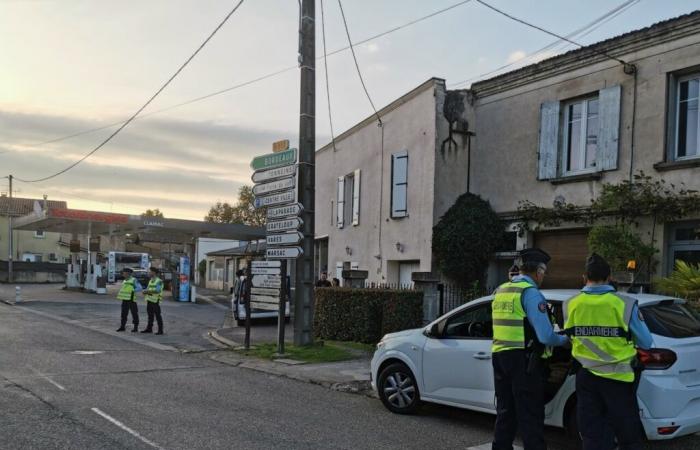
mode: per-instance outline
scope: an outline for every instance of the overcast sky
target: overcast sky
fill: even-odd
[[[84,155],[115,129],[111,128],[44,146],[35,144],[124,120],[140,107],[185,60],[237,2],[221,0],[0,0],[0,175],[12,174],[25,180],[50,175]],[[287,137],[295,144],[298,131],[298,73],[296,69],[211,98],[137,120],[92,157],[68,173],[40,184],[15,183],[17,197],[49,195],[52,199],[68,201],[69,207],[137,214],[149,208],[160,208],[167,217],[201,219],[214,201],[234,201],[239,185],[250,182],[249,160],[255,155],[268,152],[273,141]],[[518,59],[556,40],[552,37],[504,18],[473,1],[358,47],[357,55],[375,105],[381,107],[433,76],[445,78],[449,86]],[[247,0],[219,33],[145,112],[156,111],[296,65],[298,4],[293,0]],[[621,0],[491,0],[492,5],[561,34],[569,34],[624,2]],[[353,41],[358,41],[459,2],[454,0],[347,0],[343,3]],[[370,107],[360,88],[349,50],[328,58],[334,126],[337,134],[371,114]],[[588,44],[694,10],[697,0],[642,0],[579,40]],[[328,50],[348,45],[337,1],[325,0]],[[323,65],[317,64],[317,143],[319,147],[329,140]],[[317,1],[317,55],[321,55],[320,9]],[[572,46],[558,46],[547,55],[568,50]],[[0,180],[1,191],[7,191],[7,180]]]

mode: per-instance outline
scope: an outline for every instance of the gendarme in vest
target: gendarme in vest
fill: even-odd
[[[134,301],[135,285],[135,278],[131,277],[124,281],[117,295],[117,299],[127,301]]]
[[[159,284],[161,289],[159,293],[150,294],[145,294],[145,298],[147,302],[157,303],[162,300],[162,282],[157,276],[149,281],[147,289],[149,291],[155,292]]]
[[[592,294],[583,292],[566,301],[564,307],[565,329],[572,340],[572,356],[585,368],[594,374],[601,377],[626,382],[634,382],[634,374],[631,363],[637,352],[631,339],[629,325],[636,300],[611,292],[600,294]]]
[[[494,353],[502,351],[520,349],[525,349],[526,345],[525,340],[525,325],[526,313],[523,308],[521,300],[522,294],[525,289],[533,287],[531,284],[525,281],[507,282],[500,286],[496,291],[492,304],[493,338],[492,352]]]

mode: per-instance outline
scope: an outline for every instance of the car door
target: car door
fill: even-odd
[[[429,337],[426,341],[423,352],[423,394],[438,400],[489,410],[494,410],[494,397],[493,374],[491,359],[492,332],[491,301],[486,301],[459,310],[438,324],[438,335]]]

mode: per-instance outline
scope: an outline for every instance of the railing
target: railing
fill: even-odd
[[[363,288],[374,289],[382,289],[403,290],[412,290],[416,289],[413,283],[382,283],[366,282]]]
[[[479,288],[478,286],[470,287],[465,287],[444,283],[438,284],[439,304],[439,314],[442,315],[468,302],[491,293],[494,289],[490,287],[484,288]]]

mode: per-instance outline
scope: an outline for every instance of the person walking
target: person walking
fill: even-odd
[[[139,282],[134,278],[132,269],[126,268],[122,269],[124,280],[120,289],[117,295],[117,299],[122,301],[121,308],[121,326],[115,331],[120,332],[125,331],[125,328],[129,312],[131,312],[133,327],[132,332],[137,332],[139,322],[138,307],[135,298],[135,294],[142,291],[142,288]]]
[[[526,450],[542,450],[547,448],[544,438],[544,359],[548,356],[544,346],[561,346],[567,343],[567,337],[555,333],[545,299],[538,288],[543,282],[550,256],[539,248],[522,249],[516,262],[520,273],[496,289],[492,306],[493,333],[492,358],[497,415],[492,450],[512,450],[516,431],[520,432]]]
[[[153,323],[155,318],[158,328],[157,335],[162,335],[164,331],[160,304],[162,300],[163,282],[158,276],[158,269],[152,266],[149,270],[150,279],[147,287],[144,292],[147,308],[148,321],[147,326],[141,333],[153,333]]]
[[[320,279],[316,281],[315,286],[316,287],[332,287],[331,283],[328,279],[328,274],[325,270],[321,272],[321,274]]]
[[[636,392],[635,367],[637,352],[635,347],[646,349],[653,347],[653,339],[635,300],[615,292],[610,283],[611,268],[603,258],[593,253],[586,261],[584,280],[586,285],[579,294],[567,300],[564,305],[565,332],[572,338],[572,355],[580,366],[576,374],[577,419],[584,450],[609,450],[615,447],[610,431],[611,426],[620,450],[642,450],[644,433],[639,414]]]

